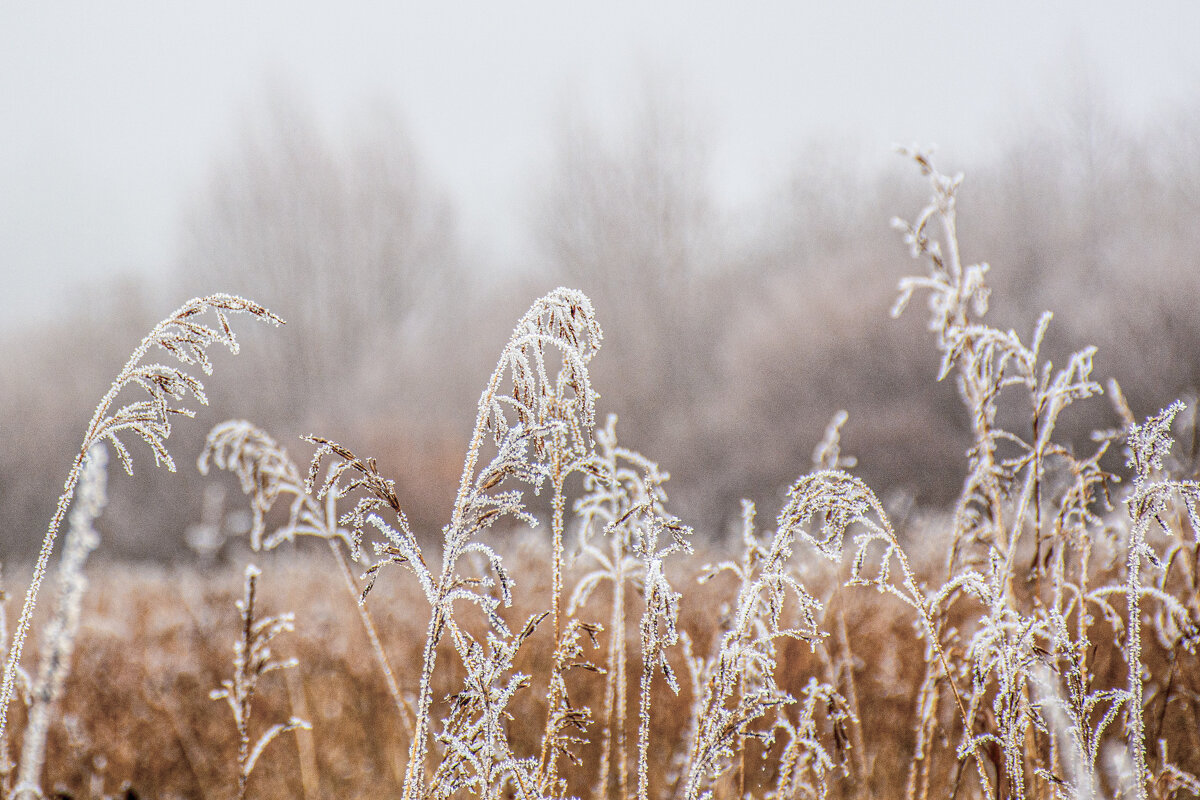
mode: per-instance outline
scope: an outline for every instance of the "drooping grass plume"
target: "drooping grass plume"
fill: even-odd
[[[69,471],[41,547],[4,668],[3,682],[0,686],[0,741],[4,738],[16,674],[31,618],[60,526],[73,497],[86,458],[93,445],[104,442],[111,446],[128,474],[132,474],[132,458],[120,436],[132,434],[142,439],[155,455],[155,462],[174,472],[176,466],[166,447],[173,415],[194,416],[194,412],[181,405],[190,396],[201,404],[208,404],[202,381],[182,368],[158,363],[142,363],[155,346],[169,353],[185,367],[198,366],[206,376],[213,370],[206,348],[219,343],[236,355],[240,347],[229,324],[229,315],[243,313],[272,324],[283,324],[283,320],[258,304],[234,295],[217,294],[189,301],[160,323],[143,339],[96,408],[79,451]],[[112,411],[113,405],[122,391],[136,385],[147,392],[149,399],[131,402]],[[211,311],[217,320],[214,328],[202,322],[205,314]]]
[[[930,598],[925,594],[878,497],[859,479],[839,470],[821,470],[803,477],[789,490],[789,502],[780,515],[780,528],[794,529],[822,555],[835,563],[841,563],[846,533],[856,527],[849,585],[869,586],[897,598],[916,612],[929,650],[925,660],[929,668],[920,703],[921,730],[928,730],[936,707],[930,694],[938,667],[952,691],[965,731],[971,731],[970,717],[955,679],[956,673],[940,641],[942,627],[937,621],[939,608],[965,583],[977,579],[977,573],[967,572],[952,580]],[[991,793],[991,781],[982,763],[975,757],[978,777],[985,796]],[[894,585],[891,572],[893,559],[900,567],[899,586]],[[808,525],[820,520],[819,534],[808,531]],[[919,761],[925,754],[918,749]]]
[[[358,558],[359,542],[351,532],[339,527],[336,510],[339,492],[327,492],[324,508],[314,502],[306,490],[306,483],[299,470],[286,451],[266,432],[245,420],[229,420],[211,428],[197,464],[200,473],[207,475],[212,466],[232,472],[237,476],[243,492],[249,496],[252,513],[250,543],[252,550],[271,549],[300,535],[342,541],[353,560]],[[290,497],[287,521],[267,536],[265,516],[281,496]]]

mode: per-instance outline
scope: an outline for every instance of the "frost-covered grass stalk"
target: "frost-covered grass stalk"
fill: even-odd
[[[1172,610],[1173,599],[1144,584],[1142,562],[1163,570],[1164,565],[1146,538],[1155,521],[1162,523],[1175,494],[1181,498],[1195,538],[1200,542],[1200,515],[1196,512],[1200,499],[1200,484],[1190,480],[1152,479],[1161,470],[1174,442],[1170,427],[1185,405],[1178,400],[1141,424],[1132,425],[1128,435],[1129,453],[1128,466],[1134,470],[1133,491],[1127,502],[1132,524],[1127,545],[1126,578],[1124,588],[1127,604],[1125,640],[1125,657],[1128,673],[1126,709],[1128,750],[1132,765],[1134,796],[1140,799],[1147,797],[1147,784],[1150,778],[1147,771],[1145,721],[1143,708],[1144,666],[1142,655],[1142,598],[1148,595],[1157,600],[1184,620],[1181,627],[1194,626],[1191,613],[1185,609]],[[1164,523],[1163,528],[1169,536],[1172,531]]]
[[[754,731],[752,724],[772,712],[782,713],[779,708],[795,700],[781,688],[776,681],[776,642],[785,637],[815,645],[820,638],[817,617],[822,608],[789,568],[798,532],[792,518],[781,514],[774,534],[764,543],[755,528],[755,508],[748,500],[743,507],[743,552],[741,560],[722,562],[711,569],[702,579],[710,579],[727,571],[735,577],[739,587],[730,625],[723,635],[717,654],[704,665],[704,694],[693,703],[694,737],[690,745],[685,769],[684,798],[694,800],[709,791],[712,781],[728,768],[748,736],[769,736],[769,732]],[[798,622],[790,626],[784,623],[785,601],[791,594]]]
[[[273,616],[260,616],[257,610],[257,581],[262,572],[252,564],[245,567],[243,597],[237,601],[241,635],[234,645],[233,676],[223,681],[220,689],[212,690],[211,699],[225,701],[231,710],[238,737],[237,764],[237,799],[244,800],[249,779],[259,759],[268,745],[282,733],[311,727],[307,721],[292,717],[287,722],[271,724],[251,745],[251,717],[259,680],[265,675],[276,670],[295,668],[298,664],[297,659],[274,660],[270,644],[277,635],[294,630],[294,616],[290,613]]]
[[[928,274],[904,279],[894,314],[900,313],[916,290],[929,292],[930,324],[943,357],[939,379],[953,374],[970,419],[975,443],[968,453],[969,471],[957,505],[945,584],[931,594],[930,608],[944,619],[966,611],[974,616],[973,628],[956,636],[970,680],[958,754],[981,763],[991,760],[998,791],[1013,796],[1029,796],[1031,772],[1052,787],[1066,785],[1053,771],[1064,748],[1073,752],[1038,706],[1037,665],[1049,662],[1066,676],[1072,730],[1086,741],[1084,750],[1094,753],[1109,721],[1124,704],[1135,736],[1140,723],[1141,692],[1092,689],[1089,671],[1090,603],[1106,606],[1115,586],[1091,588],[1093,539],[1106,525],[1096,511],[1107,502],[1108,475],[1099,462],[1116,433],[1098,433],[1099,447],[1087,458],[1053,438],[1060,416],[1072,403],[1103,393],[1091,376],[1094,347],[1079,350],[1058,371],[1040,355],[1051,314],[1042,314],[1027,346],[1014,330],[1001,331],[984,322],[990,291],[985,278],[989,265],[963,263],[957,237],[957,194],[962,178],[941,175],[924,152],[907,151],[930,181],[934,198],[913,223],[897,221],[915,257],[927,262]],[[909,797],[924,797],[928,789],[925,757],[931,747],[937,696],[927,670],[918,740],[920,769],[909,779]],[[1028,397],[1029,429],[1006,430],[997,423],[1001,402],[1015,389]],[[1143,545],[1132,544],[1125,579],[1136,581]],[[1039,767],[1035,743],[1042,733],[1049,737],[1051,763]],[[1139,590],[1125,589],[1129,604],[1139,604]],[[977,612],[961,608],[965,598],[979,603]],[[1125,632],[1136,642],[1138,619]]]
[[[473,537],[507,513],[529,521],[518,490],[489,493],[509,477],[537,486],[548,478],[555,483],[555,520],[559,519],[557,492],[567,471],[580,468],[591,448],[591,430],[595,422],[595,395],[586,364],[598,349],[602,335],[589,300],[579,292],[560,288],[535,303],[518,323],[479,401],[479,412],[469,446],[451,520],[445,529],[441,573],[435,582],[427,572],[420,576],[432,608],[421,666],[417,728],[410,751],[404,796],[409,800],[422,796],[432,694],[431,683],[439,640],[452,619],[452,604],[459,599],[473,600],[490,612],[495,604],[464,588],[458,576],[459,559],[470,551],[484,554],[496,567],[507,602],[510,582],[493,553]],[[553,532],[554,607],[557,611],[561,589],[561,530]],[[476,471],[484,439],[490,434],[498,450],[496,457],[481,471]],[[562,366],[553,382],[548,376],[547,351],[554,351]],[[500,387],[506,374],[511,377],[512,393],[503,394]],[[561,641],[560,620],[554,618],[556,651]],[[411,536],[395,538],[394,544],[412,543]],[[551,697],[550,714],[557,703]]]
[[[936,618],[949,596],[974,575],[970,573],[952,581],[931,597],[926,595],[881,503],[870,488],[858,478],[840,470],[819,470],[799,479],[789,491],[788,502],[780,516],[780,527],[795,530],[824,557],[837,564],[842,560],[846,533],[855,527],[854,552],[848,585],[872,587],[897,599],[916,612],[921,632],[926,640],[927,685],[932,687],[939,669],[951,691],[965,731],[971,731],[970,716],[955,680],[956,673],[940,640],[942,626]],[[918,731],[928,730],[936,704],[931,697],[924,695],[919,700]],[[984,796],[992,793],[991,778],[977,756],[974,761]],[[893,559],[900,567],[899,586],[894,585],[891,572]],[[927,743],[918,738],[918,753],[923,760]],[[810,531],[809,526],[818,519],[821,523],[819,531]]]
[[[62,522],[71,503],[89,451],[95,444],[106,443],[113,448],[127,473],[132,474],[132,458],[120,436],[132,434],[144,441],[153,451],[156,463],[174,472],[176,466],[166,447],[173,415],[194,416],[194,412],[176,404],[191,397],[201,404],[208,404],[202,381],[182,368],[158,363],[142,363],[156,346],[186,366],[198,366],[205,375],[212,374],[212,365],[206,349],[213,344],[221,344],[236,354],[240,348],[229,324],[229,314],[243,313],[276,325],[284,321],[253,301],[231,295],[217,294],[189,301],[155,327],[138,346],[98,404],[79,451],[72,464],[43,541],[5,663],[0,691],[0,741],[5,736],[17,671],[36,602]],[[135,385],[146,391],[150,398],[133,402],[112,410],[120,392]],[[207,326],[201,321],[210,310],[216,318],[216,327]]]
[[[576,290],[558,289],[537,301],[518,322],[482,394],[450,522],[443,531],[441,568],[432,569],[405,517],[391,482],[380,476],[374,462],[363,462],[343,447],[320,437],[309,437],[318,446],[307,485],[312,492],[321,460],[329,453],[342,457],[344,466],[332,469],[317,494],[322,498],[346,469],[360,474],[345,490],[360,490],[364,499],[342,519],[360,533],[368,523],[386,538],[374,546],[379,559],[368,572],[368,592],[383,566],[400,563],[414,574],[430,607],[415,709],[416,720],[406,770],[404,793],[406,800],[425,797],[429,790],[426,782],[434,700],[432,685],[441,639],[448,631],[461,661],[473,676],[490,669],[478,653],[484,652],[455,619],[454,603],[463,599],[483,611],[493,632],[502,641],[513,637],[497,608],[511,604],[512,581],[494,550],[477,538],[505,515],[532,526],[537,523],[524,506],[521,484],[538,490],[547,480],[553,484],[555,510],[551,544],[554,593],[552,603],[556,664],[560,664],[564,632],[558,615],[561,591],[563,483],[573,471],[594,471],[592,431],[595,424],[595,400],[587,365],[599,347],[602,334],[589,300]],[[537,792],[552,784],[558,755],[555,716],[566,701],[561,682],[551,681],[547,723],[535,781]],[[464,557],[482,557],[494,576],[462,574]],[[494,457],[480,468],[483,445],[490,438],[496,448]],[[387,523],[376,511],[393,513],[398,528]],[[508,393],[502,389],[506,376],[512,384]],[[499,599],[488,592],[494,585],[499,591]],[[555,378],[549,377],[555,363],[559,368]],[[468,747],[462,741],[449,746]]]
[[[680,594],[672,587],[665,574],[665,560],[671,555],[690,550],[689,538],[691,530],[653,505],[631,508],[628,515],[644,517],[635,530],[633,547],[639,559],[644,563],[642,585],[645,603],[640,625],[642,664],[639,697],[638,761],[638,797],[644,800],[649,796],[648,755],[652,700],[652,677],[660,670],[672,691],[678,695],[680,689],[667,656],[667,649],[679,642],[678,619]]]
[[[107,453],[102,443],[92,446],[84,463],[77,497],[71,513],[61,561],[57,574],[58,594],[52,619],[44,626],[37,676],[30,693],[31,700],[24,734],[15,797],[42,796],[40,785],[48,731],[69,672],[80,620],[82,600],[87,584],[85,568],[88,557],[101,542],[94,524],[106,504]]]
[[[604,428],[597,431],[599,474],[586,476],[585,493],[574,508],[580,520],[583,540],[582,552],[596,566],[577,582],[567,611],[572,617],[586,604],[599,584],[609,583],[611,594],[608,634],[609,644],[605,661],[606,680],[602,712],[601,751],[596,792],[606,796],[615,791],[619,797],[629,797],[629,757],[626,738],[626,709],[628,698],[626,595],[630,587],[645,593],[648,583],[661,584],[657,579],[647,580],[648,561],[641,557],[646,551],[647,534],[643,528],[646,519],[667,520],[665,484],[669,477],[651,460],[618,444],[615,415],[610,415]],[[639,753],[644,747],[647,734],[646,715],[639,714]],[[598,531],[604,534],[607,548],[595,541]],[[649,693],[644,691],[640,702],[649,707]]]
[[[299,536],[310,536],[325,540],[330,548],[339,574],[357,610],[358,616],[390,695],[407,731],[413,731],[415,718],[411,703],[402,695],[391,660],[384,648],[372,616],[350,569],[348,560],[357,561],[361,553],[361,528],[350,530],[340,526],[337,501],[352,488],[340,485],[339,478],[353,462],[343,460],[333,467],[332,481],[323,487],[322,498],[314,498],[309,492],[297,466],[272,437],[248,421],[230,420],[213,427],[197,464],[201,473],[207,475],[211,465],[237,474],[242,490],[251,498],[252,518],[250,538],[252,550],[270,550]],[[280,496],[291,496],[287,521],[266,536],[265,516]]]
[[[12,782],[16,765],[12,759],[9,744],[9,736],[7,730],[0,737],[0,789],[4,796],[8,796],[12,787]],[[0,652],[8,650],[8,639],[7,593],[3,588],[3,565],[0,563]],[[18,666],[15,673],[15,682],[28,687],[28,674]]]

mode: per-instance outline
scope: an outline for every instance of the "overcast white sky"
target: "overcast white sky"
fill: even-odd
[[[568,97],[616,118],[638,74],[648,68],[681,80],[693,101],[712,116],[720,189],[731,203],[753,196],[812,137],[853,140],[867,152],[886,153],[892,142],[938,143],[950,159],[986,153],[1014,111],[1025,111],[1050,86],[1061,92],[1058,73],[1071,63],[1086,63],[1099,87],[1136,123],[1164,107],[1200,96],[1200,3],[1015,0],[1000,2],[754,2],[656,2],[652,0],[469,2],[254,1],[92,0],[76,2],[6,2],[0,12],[0,271],[3,312],[11,320],[30,320],[84,279],[125,270],[150,274],[172,263],[183,204],[202,186],[208,164],[235,139],[240,114],[261,97],[269,81],[283,81],[331,124],[379,96],[401,108],[429,170],[451,192],[471,239],[501,259],[515,257],[525,219],[520,207],[532,174],[544,165],[557,111]]]

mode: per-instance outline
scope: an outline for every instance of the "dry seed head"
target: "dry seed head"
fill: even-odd
[[[873,531],[880,531],[880,524],[887,526],[886,515],[880,502],[871,489],[861,480],[847,473],[836,470],[823,470],[801,477],[788,492],[789,502],[780,514],[778,524],[780,529],[791,529],[797,531],[827,558],[835,562],[841,561],[845,533],[852,524],[861,524]],[[806,526],[814,519],[819,519],[821,524],[819,538],[808,533]]]
[[[555,425],[565,426],[577,451],[582,453],[590,442],[591,432],[595,425],[595,401],[598,395],[592,389],[587,364],[599,349],[602,334],[590,301],[582,292],[560,287],[537,301],[517,324],[497,366],[497,373],[508,371],[512,381],[511,396],[498,395],[486,389],[481,402],[481,413],[486,409],[486,426],[499,445],[513,424],[508,422],[506,408],[515,412],[515,423],[527,431]],[[552,383],[547,370],[546,353],[548,349],[557,350],[562,367]],[[540,437],[535,443],[536,452],[541,455],[542,441]]]

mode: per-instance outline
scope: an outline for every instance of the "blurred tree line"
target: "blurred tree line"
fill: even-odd
[[[187,209],[177,271],[161,288],[129,280],[92,288],[38,329],[12,334],[0,349],[0,414],[6,433],[0,455],[0,510],[6,522],[0,543],[7,560],[34,551],[91,409],[142,335],[187,297],[216,290],[245,294],[289,320],[282,330],[242,330],[243,354],[219,359],[208,385],[212,404],[171,436],[180,474],[156,470],[143,452],[135,478],[114,477],[104,527],[111,556],[165,558],[181,555],[186,530],[202,518],[206,483],[191,466],[209,426],[228,417],[246,417],[273,433],[303,466],[311,451],[298,435],[317,432],[380,460],[418,529],[436,534],[449,512],[479,392],[513,324],[532,300],[560,283],[580,288],[593,299],[607,339],[593,366],[602,409],[619,414],[622,440],[669,469],[674,510],[711,538],[723,536],[746,496],[772,516],[787,485],[808,468],[812,450],[837,409],[849,410],[843,449],[859,458],[859,473],[883,495],[934,507],[957,495],[970,435],[952,384],[935,382],[938,360],[918,308],[893,321],[888,315],[898,278],[917,268],[888,220],[913,215],[923,204],[925,187],[907,163],[867,170],[847,147],[804,145],[755,205],[730,214],[713,192],[713,149],[708,122],[669,92],[644,91],[615,130],[574,109],[562,119],[541,177],[531,182],[528,221],[536,247],[525,270],[502,270],[466,253],[452,200],[423,162],[395,108],[370,106],[333,136],[294,98],[274,97],[246,122]],[[1101,99],[1085,93],[1030,119],[1001,152],[984,163],[940,164],[968,175],[959,205],[965,258],[992,263],[993,320],[1028,336],[1043,309],[1056,312],[1046,345],[1058,361],[1085,344],[1098,344],[1097,377],[1117,377],[1137,414],[1145,415],[1200,387],[1200,268],[1200,107],[1179,109],[1148,131],[1133,131],[1107,112]],[[1114,421],[1102,401],[1067,421],[1078,440]],[[215,514],[245,507],[233,483]]]

